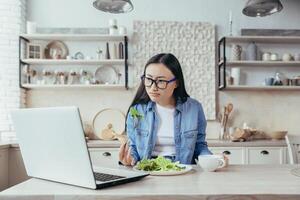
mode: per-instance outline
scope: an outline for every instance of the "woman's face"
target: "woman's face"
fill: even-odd
[[[165,82],[175,78],[174,74],[163,64],[159,63],[155,63],[153,64],[149,64],[146,69],[145,74],[145,85],[146,91],[152,101],[162,104],[167,104],[173,98],[173,94],[174,90],[177,86],[176,80],[169,83]],[[152,85],[147,87],[151,81],[151,79],[156,81],[157,85],[153,82]]]

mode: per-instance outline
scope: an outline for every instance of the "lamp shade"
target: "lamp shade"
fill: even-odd
[[[129,12],[133,10],[133,5],[130,0],[97,0],[93,2],[93,6],[97,9],[105,12],[114,13],[124,13]]]
[[[254,17],[261,16],[261,17],[273,14],[274,13],[281,11],[283,8],[282,4],[281,4],[280,0],[248,0],[244,9],[243,10],[243,14],[247,16]]]

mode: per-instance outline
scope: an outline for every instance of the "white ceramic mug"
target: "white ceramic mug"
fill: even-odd
[[[198,161],[196,158],[196,163],[205,171],[211,172],[216,170],[217,169],[225,167],[226,163],[223,156],[221,155],[199,155],[198,157]]]
[[[273,61],[277,61],[278,59],[279,58],[277,53],[272,53],[270,57],[270,60]]]
[[[271,60],[270,56],[271,58],[271,53],[267,52],[266,52],[262,54],[262,60],[265,61],[270,61]]]

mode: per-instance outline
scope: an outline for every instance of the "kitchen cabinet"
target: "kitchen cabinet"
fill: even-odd
[[[300,59],[293,60],[292,57],[288,60],[282,60],[280,54],[284,55],[287,52],[292,54],[293,50],[296,54],[299,48],[300,42],[300,36],[231,36],[221,38],[218,43],[218,84],[219,90],[235,90],[244,91],[253,90],[257,91],[274,90],[278,91],[281,90],[300,90],[300,85],[296,83],[292,85],[290,83],[298,80],[292,80],[291,77],[297,77],[300,73],[298,69],[300,65]],[[239,60],[232,60],[228,55],[228,50],[231,50],[232,55],[236,55],[235,51],[233,51],[233,45],[241,47],[241,55],[245,55],[247,48],[250,43],[255,43],[259,49],[257,55],[260,51],[265,52],[273,51],[277,58],[274,60],[246,60],[242,58]],[[277,71],[284,72],[282,81],[287,83],[283,85],[264,85],[265,78],[270,77],[274,78],[275,72],[279,72]],[[229,70],[234,68],[239,68],[240,70],[239,74],[240,79],[246,80],[252,83],[227,84],[233,80],[230,79]],[[258,55],[256,59],[260,59]],[[250,76],[247,76],[248,72]],[[251,79],[255,80],[250,81]]]
[[[248,156],[246,157],[248,158],[247,163],[250,164],[285,164],[286,162],[286,148],[276,147],[252,147],[250,148],[251,147],[247,148],[247,152]]]
[[[209,147],[209,150],[214,154],[225,154],[229,159],[229,164],[235,164],[233,165],[240,164],[287,164],[287,151],[286,147]],[[118,167],[118,158],[119,148],[99,148],[95,147],[93,148],[89,148],[89,150],[93,165],[97,165],[107,167]]]
[[[20,149],[18,148],[12,147],[9,149],[9,153],[8,166],[9,167],[8,174],[8,183],[9,187],[13,186],[26,180],[30,178],[27,175],[26,171],[21,154]]]
[[[219,154],[224,153],[229,159],[229,164],[284,164],[288,163],[286,153],[287,155],[287,151],[286,147],[210,147],[209,149],[215,154]]]
[[[6,149],[0,149],[0,191],[4,190],[5,189],[8,187],[8,148],[4,148]]]
[[[21,88],[28,89],[114,89],[129,88],[128,83],[128,37],[124,35],[86,34],[23,34],[19,36],[20,49],[19,54],[20,61],[19,62],[19,84]],[[49,55],[36,58],[32,58],[25,53],[23,47],[28,47],[33,43],[41,44],[38,48],[41,53],[49,51]],[[54,42],[58,44],[55,45],[61,44],[60,48],[62,49],[64,57],[56,59],[52,58],[56,53],[54,46],[50,47],[48,46]],[[80,51],[93,52],[92,55],[86,56]],[[102,70],[98,74],[100,77],[103,73],[102,79],[98,77],[96,71],[101,68]],[[96,56],[98,58],[93,58],[95,52],[104,52]],[[110,49],[107,52],[99,47],[106,49]],[[85,75],[80,74],[83,69]],[[108,59],[104,58],[106,52]],[[124,70],[119,68],[124,66]],[[40,78],[39,74],[44,74]],[[49,48],[53,50],[52,54]],[[105,48],[105,44],[109,44]],[[101,81],[105,76],[105,80]],[[70,57],[65,57],[65,54]],[[42,46],[46,46],[44,49]]]
[[[226,155],[229,159],[229,163],[232,164],[246,164],[245,162],[246,160],[245,155],[245,149],[242,147],[211,147],[209,148],[213,154],[222,154]]]

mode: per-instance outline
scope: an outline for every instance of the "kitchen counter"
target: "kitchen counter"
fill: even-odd
[[[287,146],[285,140],[256,140],[244,142],[235,142],[219,140],[212,140],[210,138],[207,142],[209,147],[283,147]],[[88,147],[91,148],[115,148],[120,146],[120,144],[118,140],[113,141],[93,140],[89,140],[88,143]],[[0,149],[3,148],[14,147],[18,147],[18,145],[17,141],[0,141]]]
[[[207,140],[208,146],[211,147],[286,147],[287,145],[285,140],[256,140],[244,142],[235,142],[219,140]],[[92,148],[103,147],[119,147],[120,143],[117,141],[111,141],[93,140],[89,140],[88,143],[88,147]]]
[[[187,174],[176,176],[148,176],[139,181],[103,189],[101,190],[94,190],[77,187],[33,178],[8,189],[0,193],[0,200],[13,199],[17,196],[18,199],[45,199],[49,200],[68,199],[97,199],[110,200],[149,199],[153,200],[160,199],[174,199],[176,200],[193,199],[268,199],[273,200],[286,198],[289,199],[300,199],[300,177],[292,175],[290,170],[300,166],[296,165],[232,165],[224,169],[221,169],[217,172],[204,172],[197,166],[193,166],[193,170]]]

